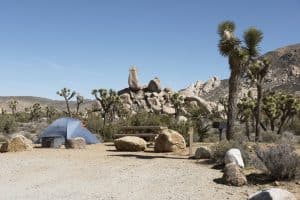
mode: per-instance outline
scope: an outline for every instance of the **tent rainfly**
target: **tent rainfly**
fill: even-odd
[[[100,142],[95,135],[94,135],[89,131],[86,128],[82,127],[81,121],[73,118],[61,118],[56,120],[53,123],[47,127],[40,136],[40,142],[43,142],[44,139],[51,138],[62,138],[63,140],[62,144],[63,143],[67,140],[78,137],[81,137],[85,139],[87,144],[93,144],[100,143]]]

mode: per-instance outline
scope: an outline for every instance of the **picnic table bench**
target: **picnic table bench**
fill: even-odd
[[[118,138],[126,136],[134,136],[143,138],[147,140],[152,140],[163,130],[168,129],[167,127],[159,126],[123,126],[125,127],[121,127],[120,132],[119,134],[115,134],[114,137],[114,138]]]

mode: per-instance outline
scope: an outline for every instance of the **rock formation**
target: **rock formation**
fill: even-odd
[[[129,70],[129,75],[128,80],[129,88],[134,91],[140,90],[141,88],[139,84],[138,78],[138,74],[137,69],[135,66],[132,66]]]

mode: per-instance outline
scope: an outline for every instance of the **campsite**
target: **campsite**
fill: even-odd
[[[25,0],[2,0],[0,4],[0,64],[1,68],[0,89],[0,200],[186,200],[300,200],[300,32],[300,0],[274,1],[229,1],[129,0],[123,1],[87,0]]]

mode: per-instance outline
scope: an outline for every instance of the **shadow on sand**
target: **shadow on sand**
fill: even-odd
[[[169,159],[188,159],[185,157],[178,157],[170,156],[152,155],[147,155],[131,154],[118,154],[114,155],[109,155],[107,156],[116,157],[114,156],[121,157],[132,157],[140,159],[154,159],[158,158]]]
[[[249,185],[250,184],[255,185],[259,184],[257,185],[262,185],[269,184],[274,182],[275,181],[271,179],[265,174],[252,173],[248,175],[246,175],[246,177]]]

